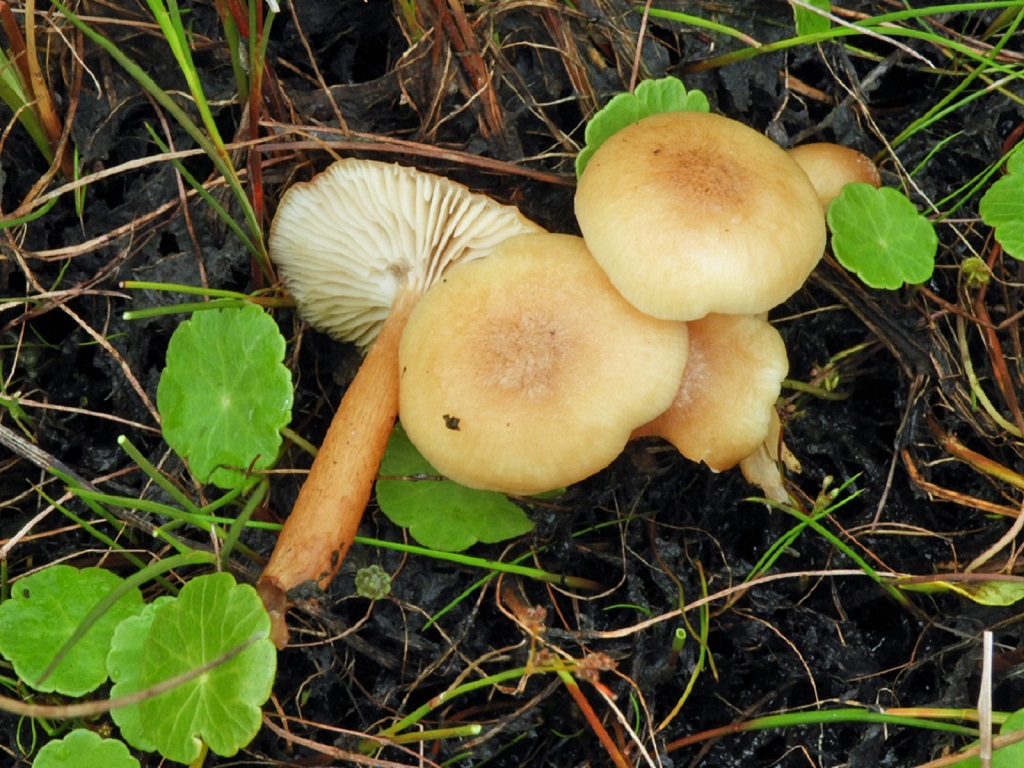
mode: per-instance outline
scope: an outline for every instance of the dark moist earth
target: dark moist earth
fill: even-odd
[[[509,560],[533,550],[544,569],[594,579],[605,586],[597,595],[507,578],[476,588],[480,571],[357,545],[317,613],[291,616],[294,646],[281,653],[271,720],[287,714],[295,743],[265,728],[243,754],[207,765],[349,764],[337,755],[454,684],[525,665],[532,647],[530,634],[510,617],[534,606],[547,612],[539,647],[577,659],[603,653],[617,668],[597,673],[623,720],[588,682],[580,690],[635,765],[649,765],[624,728],[634,728],[654,765],[911,767],[963,743],[941,732],[866,724],[774,728],[679,746],[684,737],[763,714],[855,705],[971,708],[979,695],[980,632],[994,629],[997,655],[994,702],[997,711],[1024,708],[1019,662],[1023,628],[1015,607],[982,607],[957,596],[913,594],[903,607],[865,576],[822,577],[820,571],[856,567],[820,536],[804,531],[769,571],[786,576],[711,602],[703,669],[686,693],[700,654],[701,614],[665,615],[740,582],[796,521],[747,498],[754,492],[735,471],[714,476],[658,443],[644,442],[551,505],[530,508],[536,531],[506,546],[477,547],[472,554]],[[349,130],[369,143],[357,154],[436,170],[507,201],[554,231],[572,232],[572,162],[585,116],[629,84],[641,16],[620,0],[596,2],[464,4],[473,33],[457,44],[457,3],[417,3],[425,35],[416,42],[389,1],[305,0],[285,8],[272,27],[266,107],[269,122],[338,128],[338,108]],[[926,291],[876,292],[860,288],[827,259],[806,289],[772,315],[790,347],[792,379],[821,386],[829,373],[835,386],[827,398],[784,390],[786,439],[804,468],[791,482],[808,510],[824,486],[850,482],[839,498],[858,493],[825,524],[875,568],[917,575],[960,569],[1000,538],[1009,523],[978,510],[978,500],[1013,511],[1021,492],[953,457],[959,444],[1010,470],[1021,471],[1020,446],[973,407],[955,334],[956,312],[963,313],[972,362],[990,396],[1004,410],[976,321],[978,311],[956,268],[970,254],[990,255],[973,197],[940,232],[939,266]],[[180,318],[125,323],[121,311],[179,301],[176,296],[118,290],[119,280],[146,279],[252,291],[252,268],[246,252],[200,200],[182,211],[171,164],[155,163],[90,182],[81,220],[67,194],[37,222],[3,232],[0,284],[0,352],[6,393],[65,409],[29,407],[31,439],[55,461],[114,493],[159,498],[115,443],[122,432],[188,489],[189,478],[154,430],[127,373],[153,398],[170,333]],[[707,93],[715,110],[741,120],[786,146],[809,140],[834,140],[879,156],[889,185],[901,185],[886,144],[963,81],[955,63],[931,46],[902,37],[906,51],[870,37],[849,38],[859,53],[826,42],[694,72],[693,64],[738,46],[693,27],[649,18],[639,63],[642,78],[674,74]],[[426,728],[480,722],[480,737],[429,743],[421,754],[388,748],[380,756],[401,765],[578,766],[611,762],[564,685],[548,673],[459,696],[424,720]],[[896,147],[895,155],[927,198],[941,201],[997,159],[1004,141],[1021,121],[1022,106],[999,92],[969,103]],[[158,154],[146,126],[166,134],[162,116],[114,61],[84,43],[85,74],[71,131],[87,172]],[[300,328],[289,310],[274,313],[290,341],[288,361],[297,380],[294,429],[316,443],[358,362],[355,351]],[[196,61],[226,137],[241,129],[230,62],[212,5],[199,2],[190,10]],[[185,89],[139,6],[89,4],[87,12],[167,90]],[[6,539],[46,506],[35,487],[56,498],[63,489],[19,451],[0,448],[0,526]],[[62,558],[81,566],[96,562],[95,540],[51,513],[10,555],[10,576]],[[782,2],[659,4],[736,27],[764,43],[791,35],[791,10]],[[264,153],[264,192],[270,216],[283,188],[328,164],[329,152],[288,143],[307,138],[282,129],[281,142]],[[3,211],[10,216],[47,168],[17,127],[2,137]],[[1020,307],[1018,268],[996,260],[994,281],[981,301],[996,325]],[[394,575],[392,597],[373,604],[354,595],[355,568],[375,562]],[[930,20],[969,45],[996,16],[995,12]],[[61,110],[68,107],[73,60],[56,37],[52,74]],[[31,740],[29,724],[3,718],[3,763],[11,764]],[[267,517],[286,516],[300,479],[286,475],[275,481]],[[995,333],[1009,360],[1012,388],[1020,383],[1019,338],[1013,324]],[[471,100],[473,51],[483,48],[494,89]],[[399,541],[403,535],[371,506],[362,532]],[[875,15],[892,9],[875,3],[842,3],[844,10]],[[412,153],[390,152],[379,143],[386,137],[413,142]],[[201,180],[212,172],[204,158],[188,158],[185,167]],[[470,155],[506,162],[503,171],[480,170]],[[273,538],[254,533],[246,543],[268,555]],[[676,657],[671,652],[673,634],[683,627],[689,636]],[[123,361],[93,341],[86,327],[108,339]],[[238,576],[253,579],[259,564],[238,561]],[[284,463],[305,468],[307,457],[294,449]],[[146,549],[152,541],[139,534],[121,543]],[[1007,566],[1008,549],[997,552],[988,568]],[[173,126],[174,147],[193,145]],[[20,431],[6,412],[0,425]],[[465,153],[442,158],[434,147]]]

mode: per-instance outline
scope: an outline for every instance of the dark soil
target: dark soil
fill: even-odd
[[[678,608],[740,583],[796,520],[747,498],[756,493],[736,472],[712,474],[657,442],[637,442],[613,465],[549,505],[530,508],[536,531],[508,546],[477,546],[472,554],[509,560],[534,550],[544,569],[598,580],[606,588],[596,595],[507,578],[476,587],[480,571],[357,545],[317,611],[290,616],[294,645],[283,652],[268,721],[295,739],[266,728],[241,755],[206,765],[346,765],[362,734],[373,734],[456,683],[526,664],[534,641],[510,616],[526,605],[547,611],[539,642],[570,658],[606,654],[616,665],[598,676],[623,720],[588,682],[580,685],[598,716],[636,766],[918,766],[966,742],[944,732],[856,723],[767,729],[678,745],[684,737],[766,714],[846,706],[973,708],[979,692],[981,632],[992,629],[998,646],[993,707],[1009,712],[1024,707],[1020,668],[1024,629],[1016,607],[984,607],[952,594],[912,594],[903,606],[864,575],[825,576],[825,570],[857,568],[825,539],[807,530],[783,553],[764,582],[709,603],[704,666],[687,692],[700,652],[700,613]],[[836,141],[875,155],[892,187],[914,168],[914,201],[944,201],[999,158],[1024,112],[1018,97],[996,90],[964,105],[892,149],[893,139],[963,82],[962,65],[925,41],[861,37],[789,49],[706,69],[699,62],[741,47],[736,41],[681,23],[643,16],[626,0],[502,3],[417,2],[424,34],[417,42],[392,1],[305,0],[287,5],[272,26],[262,135],[280,134],[261,154],[268,223],[282,190],[328,165],[334,152],[416,164],[512,203],[550,230],[572,233],[573,162],[587,116],[630,83],[636,59],[641,78],[673,74],[708,94],[713,109],[763,131],[784,146],[812,140]],[[160,155],[147,128],[180,150],[194,145],[115,62],[90,42],[82,43],[83,83],[75,89],[76,59],[54,35],[50,75],[62,111],[75,104],[71,135],[86,172],[122,169],[90,182],[81,218],[68,193],[35,222],[4,230],[0,246],[0,395],[20,397],[30,421],[0,410],[0,426],[33,441],[45,455],[37,462],[7,437],[0,451],[0,536],[10,538],[64,489],[39,463],[61,466],[105,490],[142,498],[155,493],[115,441],[123,433],[185,488],[194,489],[179,460],[168,451],[137,388],[153,400],[168,339],[180,317],[125,322],[123,310],[177,302],[178,296],[119,290],[123,279],[155,280],[249,291],[260,286],[245,248],[198,197],[183,205],[176,171],[167,161],[126,168],[125,163]],[[839,380],[830,398],[784,390],[785,440],[803,465],[791,488],[809,510],[827,483],[858,494],[825,523],[878,570],[924,576],[956,572],[997,541],[1020,505],[1021,443],[974,406],[955,332],[965,322],[970,357],[986,391],[1008,419],[1022,380],[1017,324],[999,325],[1020,308],[1020,269],[995,255],[987,292],[967,289],[958,266],[969,255],[993,256],[974,196],[938,226],[942,246],[935,278],[921,290],[883,292],[864,289],[827,258],[804,290],[771,317],[788,341],[793,380],[819,384],[830,370]],[[607,766],[610,758],[566,688],[551,674],[457,697],[428,716],[425,728],[480,722],[481,736],[381,752],[388,765]],[[359,360],[356,351],[304,329],[289,309],[278,312],[297,386],[293,428],[317,443]],[[211,2],[189,3],[198,64],[224,136],[248,136],[218,18]],[[186,91],[142,4],[84,4],[88,16],[169,91]],[[98,561],[97,542],[53,512],[6,556],[10,576],[61,558],[82,566]],[[792,36],[792,12],[785,2],[654,3],[741,29],[762,43]],[[2,214],[14,216],[48,166],[17,126],[2,136]],[[998,10],[928,19],[929,28],[977,48]],[[354,596],[354,570],[373,562],[394,574],[392,597],[375,603]],[[30,725],[2,717],[3,764],[24,764]],[[286,474],[274,483],[268,518],[286,517],[300,480]],[[371,506],[363,533],[399,541],[404,535]],[[493,88],[471,99],[474,50],[488,63]],[[841,2],[844,20],[892,10],[877,2]],[[992,362],[1001,348],[1008,362],[1007,396],[999,395]],[[1014,544],[996,553],[985,569],[1014,572]],[[197,155],[183,161],[197,179],[209,178],[213,165]],[[462,4],[473,33],[459,44],[454,31]],[[246,543],[267,556],[274,538],[254,533]],[[1006,60],[1020,64],[1020,34],[1005,47]],[[239,561],[238,575],[252,579],[260,564]],[[679,627],[689,634],[678,656],[670,648]],[[309,459],[295,449],[284,464],[305,468]],[[125,541],[144,550],[153,543],[139,532]],[[975,454],[1006,471],[999,476],[970,458]],[[998,330],[985,342],[983,309]]]

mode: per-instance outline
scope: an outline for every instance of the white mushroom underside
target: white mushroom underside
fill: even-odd
[[[332,336],[364,347],[373,342],[400,289],[423,293],[450,265],[484,256],[511,235],[544,231],[513,207],[504,205],[445,178],[395,164],[348,158],[336,162],[311,181],[296,184],[283,196],[269,238],[270,256],[308,323]]]

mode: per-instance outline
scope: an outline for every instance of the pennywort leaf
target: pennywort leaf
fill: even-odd
[[[76,729],[60,739],[56,739],[47,743],[38,752],[32,764],[34,768],[139,768],[140,763],[130,754],[126,745],[118,740],[105,738],[92,731],[84,729]]]
[[[995,236],[1005,252],[1016,259],[1024,259],[1024,152],[1019,145],[1010,156],[1007,162],[1007,173],[990,187],[980,200],[979,213],[984,222],[995,229]]]
[[[633,93],[622,93],[615,96],[590,119],[585,130],[585,146],[576,158],[576,173],[579,178],[593,154],[601,144],[621,129],[647,116],[674,111],[693,111],[708,112],[710,108],[706,95],[698,90],[688,91],[680,80],[674,76],[641,82]]]
[[[905,284],[919,284],[928,280],[933,273],[938,241],[934,229],[928,219],[919,213],[911,201],[898,190],[886,188],[877,189],[869,184],[859,182],[846,185],[839,196],[830,204],[827,217],[832,234],[833,253],[842,266],[854,273],[869,287],[883,289],[896,289]]]
[[[446,552],[460,552],[478,542],[491,543],[516,537],[532,530],[533,524],[521,509],[500,493],[471,489],[439,476],[433,468],[419,453],[399,425],[392,434],[380,470],[382,476],[376,487],[377,500],[384,514],[395,524],[409,529],[410,535],[423,546]]]
[[[990,768],[1018,768],[1024,764],[1024,742],[1017,742],[993,751],[991,757]],[[1005,720],[1000,728],[999,735],[1006,735],[1024,729],[1024,709],[1016,711]],[[953,763],[950,768],[981,768],[981,763],[979,757],[972,757]]]
[[[256,481],[245,470],[260,470],[274,466],[282,440],[280,431],[291,420],[292,390],[290,373],[284,365],[285,341],[273,319],[257,306],[199,311],[175,330],[167,351],[166,365],[158,385],[157,400],[166,442],[188,462],[192,474],[202,483],[210,482],[224,489],[247,487]]]
[[[269,698],[276,670],[276,650],[270,638],[270,619],[257,593],[251,586],[237,584],[230,574],[218,573],[193,578],[183,587],[175,600],[157,608],[141,647],[134,677],[124,681],[134,690],[140,690],[216,661],[232,652],[241,651],[204,674],[138,705],[139,726],[161,755],[172,761],[189,764],[199,756],[204,742],[213,753],[230,758],[253,739],[261,726],[261,706]]]
[[[41,692],[55,692],[70,696],[83,696],[95,690],[107,680],[105,662],[115,629],[121,621],[140,612],[144,605],[139,589],[129,590],[73,645],[45,679],[40,679],[53,661],[56,653],[72,636],[82,621],[100,600],[124,582],[118,575],[101,568],[77,569],[67,565],[54,565],[19,580],[11,586],[11,598],[0,604],[0,652],[11,662],[18,677],[26,684]]]

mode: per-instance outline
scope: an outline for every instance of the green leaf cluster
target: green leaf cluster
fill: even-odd
[[[680,80],[674,76],[641,82],[633,93],[622,93],[615,96],[589,120],[585,130],[585,146],[576,157],[576,176],[580,177],[597,148],[618,131],[647,116],[673,111],[694,111],[707,112],[711,109],[706,95],[698,90],[688,91]]]
[[[169,342],[165,367],[158,386],[157,406],[162,418],[163,434],[168,444],[189,463],[190,470],[198,481],[227,489],[250,487],[258,479],[247,471],[268,469],[276,463],[282,440],[280,431],[290,422],[293,395],[290,371],[283,365],[285,341],[272,317],[253,305],[236,308],[200,311],[178,326]]]
[[[0,604],[0,652],[9,660],[22,683],[40,691],[82,698],[112,679],[111,698],[146,690],[209,665],[205,672],[137,704],[112,709],[111,715],[125,741],[139,750],[157,752],[173,762],[192,763],[208,748],[220,756],[232,756],[253,739],[261,726],[261,707],[269,697],[276,671],[276,650],[270,638],[270,619],[254,588],[237,584],[230,574],[220,573],[196,577],[183,586],[177,597],[165,596],[145,605],[140,590],[115,574],[99,568],[80,569],[56,564],[15,582],[9,599]],[[42,748],[36,766],[99,766],[121,768],[138,765],[123,745],[83,730]]]
[[[356,592],[358,596],[374,600],[384,599],[391,593],[391,575],[376,563],[357,570],[355,578]]]
[[[521,535],[533,529],[533,524],[522,510],[501,493],[471,489],[439,476],[436,471],[419,453],[399,425],[393,433],[381,465],[381,476],[376,485],[377,501],[385,515],[396,525],[407,527],[411,536],[423,546],[446,552],[461,552],[478,542],[493,543]]]

